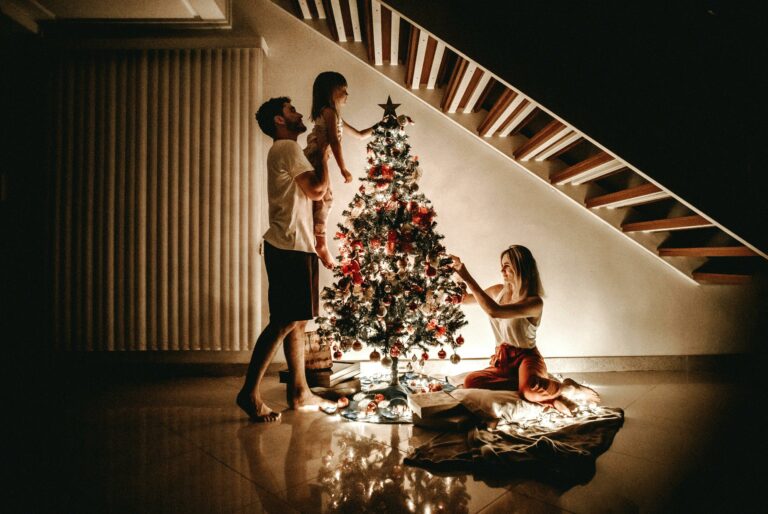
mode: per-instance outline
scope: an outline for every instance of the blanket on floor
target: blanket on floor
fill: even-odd
[[[596,458],[609,448],[624,419],[623,409],[593,406],[585,406],[572,418],[524,401],[515,392],[460,389],[453,393],[466,407],[486,423],[463,433],[446,433],[411,451],[405,460],[406,464],[421,467],[429,471],[448,473],[454,472],[471,473],[481,479],[488,477],[500,478],[512,476],[533,478],[553,484],[568,487],[589,481],[594,475]]]

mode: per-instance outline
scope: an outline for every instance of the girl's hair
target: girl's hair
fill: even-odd
[[[527,297],[535,296],[544,297],[544,291],[536,262],[531,252],[527,247],[520,245],[511,245],[508,249],[504,250],[500,256],[501,260],[505,254],[509,256],[511,262],[521,280],[521,290],[526,292]]]
[[[316,78],[313,85],[311,116],[313,120],[317,119],[321,114],[322,110],[327,107],[335,111],[336,107],[333,101],[332,95],[335,88],[347,86],[347,82],[344,76],[338,72],[330,71],[326,71],[319,74]]]

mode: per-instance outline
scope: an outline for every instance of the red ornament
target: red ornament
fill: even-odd
[[[441,359],[445,359],[447,355],[447,354],[445,350],[441,348],[438,353],[438,357]]]
[[[429,355],[426,351],[422,353],[421,358],[421,359],[425,361],[429,359]]]
[[[381,357],[378,351],[374,350],[373,350],[370,355],[369,357],[371,361],[376,362],[378,362],[379,361]]]
[[[425,272],[427,277],[434,278],[437,274],[437,269],[429,265],[428,265]]]
[[[371,401],[367,406],[366,411],[368,414],[372,414],[376,412],[378,408],[378,406],[376,402],[375,401]]]
[[[437,326],[436,329],[436,334],[437,336],[441,336],[445,335],[446,331],[446,328],[442,326]]]
[[[337,239],[345,239],[346,235],[346,234],[340,231],[338,232],[336,232],[335,237]]]
[[[462,346],[463,345],[465,340],[464,340],[463,336],[459,335],[456,339],[456,343],[458,346]]]
[[[343,275],[350,275],[359,274],[361,268],[359,262],[356,260],[352,260],[342,264],[341,271]]]
[[[374,399],[373,401],[377,403],[377,404],[385,400],[385,396],[382,394],[380,393],[378,393],[374,395]]]
[[[385,164],[384,163],[381,167],[381,175],[384,180],[388,180],[389,181],[393,179],[394,177],[394,173],[391,167]]]
[[[437,322],[434,318],[427,323],[426,328],[427,331],[434,331],[437,327]]]
[[[386,251],[388,255],[393,255],[395,252],[397,243],[398,235],[395,230],[390,230],[388,234]]]
[[[349,404],[349,399],[345,396],[341,396],[337,401],[337,407],[340,409],[346,408]]]
[[[357,285],[361,285],[364,281],[364,278],[361,273],[355,272],[357,273],[353,273],[352,278],[353,283]]]
[[[338,350],[334,352],[333,356],[335,360],[339,360],[343,357],[343,353],[340,351]]]
[[[417,310],[418,306],[415,302],[411,302],[408,307],[409,307],[409,309],[413,311]]]
[[[353,344],[352,347],[354,351],[358,351],[362,350],[363,346],[363,344],[359,341],[356,340]]]
[[[400,353],[400,349],[396,346],[392,346],[394,347],[390,348],[390,356],[394,358],[399,357]]]
[[[371,249],[376,249],[380,247],[381,243],[380,239],[376,238],[371,238],[369,241],[369,245]]]

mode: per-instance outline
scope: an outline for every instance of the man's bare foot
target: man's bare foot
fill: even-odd
[[[586,386],[579,384],[570,378],[566,378],[563,382],[563,386],[562,395],[573,401],[584,403],[599,403],[601,400],[599,394],[594,390]]]
[[[287,398],[289,405],[292,409],[306,411],[316,411],[321,409],[332,409],[336,407],[336,403],[329,401],[308,391],[305,392],[292,394],[288,393]]]
[[[250,420],[254,422],[272,423],[281,420],[281,413],[274,411],[261,401],[251,397],[245,392],[241,391],[237,396],[236,401],[237,405],[248,415]]]
[[[320,238],[318,236],[318,242],[315,247],[315,249],[319,259],[325,268],[332,270],[334,265],[333,262],[333,258],[328,249],[324,241],[321,243],[319,242]]]

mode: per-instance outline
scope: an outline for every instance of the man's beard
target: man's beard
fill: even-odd
[[[304,133],[307,129],[302,120],[300,120],[293,122],[287,121],[286,128],[290,131],[299,134]]]

